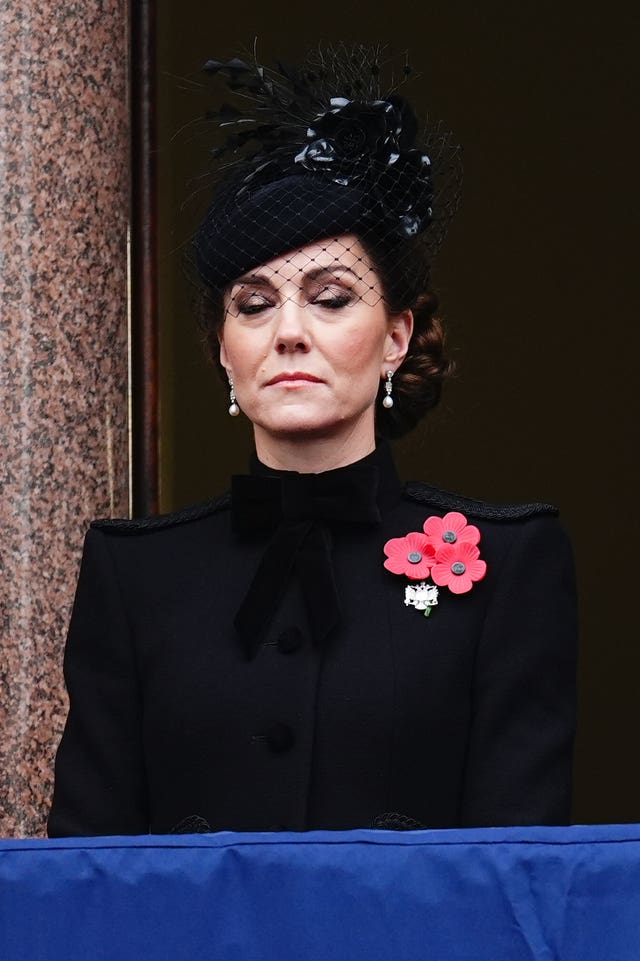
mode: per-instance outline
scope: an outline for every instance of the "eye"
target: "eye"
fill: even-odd
[[[325,288],[315,296],[312,302],[325,308],[333,310],[337,310],[349,305],[353,302],[353,295],[343,289],[337,290],[330,288]]]
[[[269,299],[259,294],[253,294],[247,297],[240,297],[235,300],[235,308],[239,314],[248,315],[253,315],[258,314],[274,306]]]

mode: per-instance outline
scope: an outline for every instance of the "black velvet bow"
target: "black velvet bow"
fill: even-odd
[[[233,622],[248,658],[255,656],[269,629],[293,573],[299,578],[314,643],[322,643],[340,621],[340,603],[333,570],[329,524],[333,522],[348,524],[376,524],[381,520],[376,500],[378,469],[375,465],[359,463],[320,474],[237,475],[232,478],[232,524],[235,532],[246,535],[272,529],[275,533],[266,548],[254,578]]]

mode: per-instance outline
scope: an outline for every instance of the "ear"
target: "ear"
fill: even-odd
[[[224,368],[228,371],[229,369],[228,363],[228,359],[225,348],[224,344],[224,340],[221,331],[218,335],[218,337],[220,348],[220,362]]]
[[[392,315],[388,318],[388,328],[381,371],[382,377],[386,377],[386,373],[388,369],[396,370],[403,362],[407,353],[414,326],[414,319],[412,310],[407,310],[398,314]]]

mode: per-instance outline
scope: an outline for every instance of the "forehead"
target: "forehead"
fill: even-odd
[[[276,274],[285,279],[292,279],[303,273],[320,268],[342,266],[363,278],[371,269],[370,261],[357,237],[350,235],[342,235],[304,246],[268,261],[252,272],[269,275]]]

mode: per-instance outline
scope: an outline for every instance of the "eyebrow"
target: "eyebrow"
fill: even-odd
[[[346,274],[350,274],[354,279],[358,280],[362,279],[351,269],[338,262],[334,264],[317,268],[305,274],[305,279],[315,280],[319,277],[325,274],[329,274],[333,276]]]
[[[273,287],[269,278],[263,275],[257,274],[248,274],[236,279],[230,286],[230,290],[237,286],[251,285],[258,286],[266,286]]]
[[[333,262],[335,263],[317,267],[312,270],[305,272],[301,269],[304,281],[313,281],[324,275],[328,274],[334,276],[346,274],[350,274],[355,280],[362,280],[362,278],[352,270],[338,261]],[[273,288],[272,278],[273,274],[268,276],[260,273],[245,274],[232,283],[231,289],[237,286],[248,285]]]

